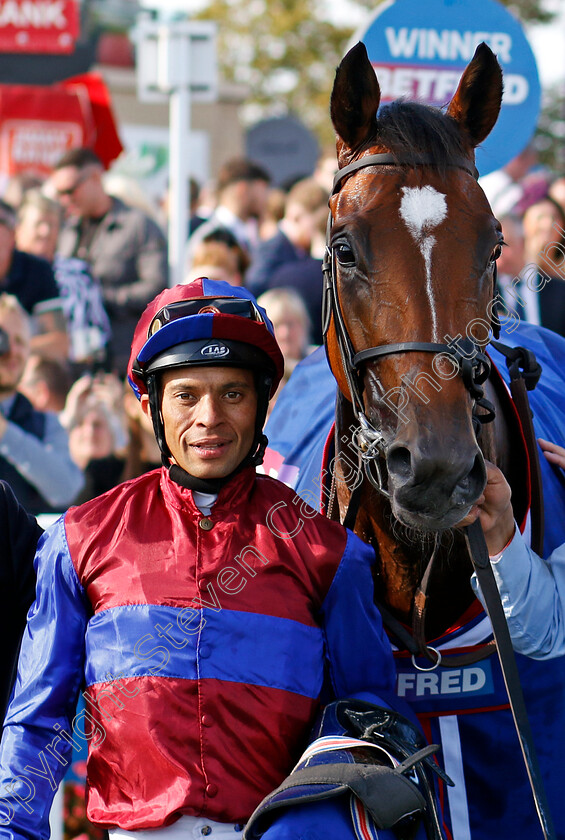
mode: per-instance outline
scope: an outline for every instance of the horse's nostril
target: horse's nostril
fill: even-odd
[[[390,476],[393,476],[397,479],[406,480],[412,475],[412,468],[411,455],[409,449],[401,445],[390,450],[387,456],[387,468]]]
[[[480,454],[475,457],[471,470],[458,482],[454,495],[454,500],[458,503],[467,503],[477,498],[483,490],[486,483],[486,470],[482,456]]]
[[[486,484],[487,478],[485,462],[480,452],[476,457],[474,461],[473,467],[469,475],[470,480],[473,486],[473,491],[479,496]]]

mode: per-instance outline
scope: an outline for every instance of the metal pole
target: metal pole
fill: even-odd
[[[189,194],[189,175],[193,168],[193,152],[190,141],[192,100],[214,102],[217,94],[217,75],[215,41],[216,25],[205,21],[184,21],[168,24],[140,19],[137,31],[138,50],[137,63],[138,95],[141,101],[163,101],[165,96],[169,96],[169,200],[168,245],[169,285],[173,286],[183,281],[186,244],[188,238]]]
[[[188,86],[182,85],[170,93],[169,126],[169,224],[168,231],[169,285],[172,286],[182,282],[184,278],[184,264],[186,243],[188,235],[188,188],[190,151],[190,92]]]

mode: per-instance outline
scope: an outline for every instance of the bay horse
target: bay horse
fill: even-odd
[[[391,104],[377,120],[380,97],[378,82],[362,44],[349,52],[338,70],[331,98],[331,116],[337,135],[338,162],[342,176],[331,199],[331,240],[335,285],[326,333],[327,358],[339,386],[335,436],[339,443],[335,477],[339,511],[343,520],[351,492],[339,453],[344,449],[350,454],[361,442],[385,463],[388,505],[372,482],[364,481],[356,530],[367,541],[379,545],[379,593],[402,619],[411,615],[414,592],[420,580],[419,563],[407,556],[411,549],[421,554],[421,541],[398,542],[398,528],[391,528],[391,518],[413,530],[434,534],[449,529],[464,517],[483,490],[487,474],[472,422],[472,393],[445,354],[452,339],[468,340],[469,325],[486,316],[494,295],[494,267],[503,243],[502,231],[474,177],[474,148],[485,139],[498,118],[502,95],[502,72],[489,47],[480,46],[444,116],[417,103]],[[442,578],[441,612],[428,611],[428,628],[434,637],[466,609],[473,599],[467,582],[457,590]],[[360,441],[351,437],[362,422]],[[382,155],[381,162],[370,165],[374,155]]]
[[[441,763],[457,784],[442,791],[445,835],[452,840],[534,839],[541,836],[496,656],[464,664],[460,655],[483,648],[492,631],[470,585],[471,565],[461,533],[455,528],[481,494],[486,480],[484,456],[500,465],[512,487],[516,518],[526,520],[530,474],[520,426],[502,378],[484,352],[498,321],[494,305],[496,260],[503,246],[503,233],[476,178],[474,152],[496,123],[502,99],[502,72],[494,55],[485,44],[479,46],[445,112],[418,103],[398,101],[380,108],[380,86],[362,43],[348,52],[337,70],[331,100],[331,115],[337,138],[338,173],[330,203],[331,218],[325,272],[325,339],[328,362],[337,383],[333,456],[326,446],[326,514],[345,520],[354,488],[358,486],[353,529],[376,549],[375,596],[395,627],[412,626],[424,574],[427,594],[419,631],[438,659],[419,659],[397,643],[398,693],[412,703],[431,742],[442,743]],[[519,657],[525,694],[550,803],[556,814],[561,798],[562,761],[565,745],[565,670],[561,659],[548,664]],[[270,438],[280,416],[303,427],[309,411],[317,433],[324,424],[314,415],[316,403],[299,376],[318,388],[323,378],[320,356],[298,367],[278,401],[266,431]],[[304,472],[295,483],[297,491],[312,495]],[[560,498],[565,500],[565,485],[554,469],[550,481],[558,481]],[[483,396],[483,387],[496,415],[493,423],[482,422],[492,413]],[[333,410],[332,395],[327,393],[320,411]],[[285,452],[287,474],[295,468],[293,458]],[[304,402],[297,410],[293,402],[301,393]]]

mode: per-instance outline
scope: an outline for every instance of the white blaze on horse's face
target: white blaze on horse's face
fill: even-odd
[[[403,187],[400,205],[400,215],[418,246],[424,259],[426,274],[426,284],[431,307],[434,335],[437,333],[436,310],[431,281],[431,262],[432,250],[436,240],[431,231],[443,221],[447,214],[447,207],[446,196],[430,186],[419,188]]]

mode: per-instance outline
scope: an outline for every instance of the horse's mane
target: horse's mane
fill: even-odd
[[[455,160],[468,157],[469,148],[457,122],[437,108],[411,101],[398,100],[380,107],[378,114],[376,142],[385,147],[394,155],[409,165],[424,156],[444,174],[448,165]]]

